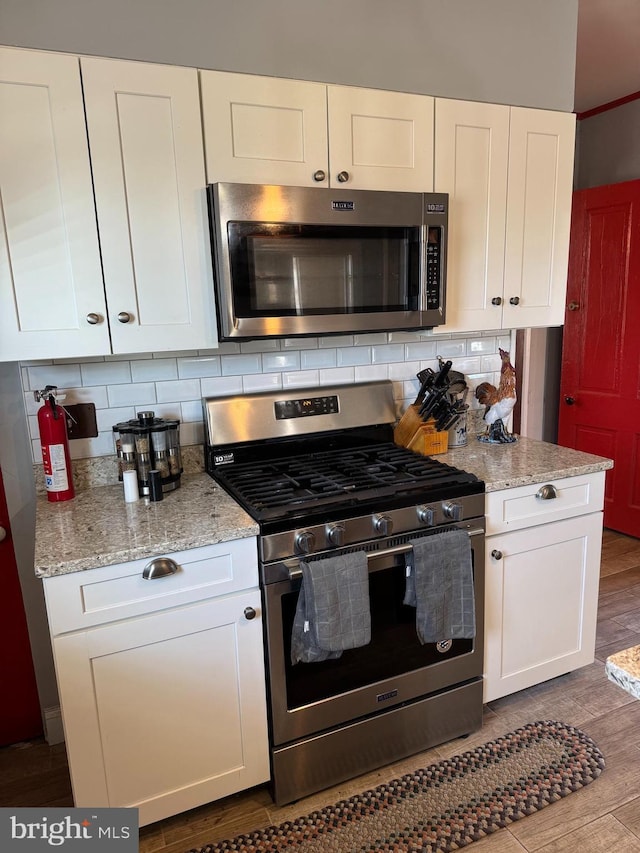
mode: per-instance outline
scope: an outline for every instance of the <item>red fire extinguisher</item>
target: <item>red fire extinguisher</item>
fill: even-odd
[[[66,501],[73,498],[75,494],[73,482],[66,422],[66,414],[63,408],[56,403],[57,387],[48,385],[41,391],[34,391],[34,399],[44,402],[37,414],[42,450],[45,481],[48,500],[52,502]]]

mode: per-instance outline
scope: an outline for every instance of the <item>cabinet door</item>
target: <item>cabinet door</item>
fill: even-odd
[[[594,660],[602,529],[602,512],[510,533],[487,537],[486,548],[484,702],[490,701],[589,664]]]
[[[86,58],[81,63],[112,344],[115,353],[204,348],[216,345],[215,315],[206,206],[204,165],[197,70],[114,60]]]
[[[147,824],[268,780],[269,770],[261,618],[245,619],[244,610],[250,606],[260,613],[260,595],[257,589],[54,638],[53,644],[75,805],[107,807],[122,806],[139,808],[140,824]]]
[[[534,109],[511,108],[505,261],[503,328],[563,325],[567,278],[575,134],[575,115]]]
[[[446,324],[437,328],[436,332],[445,332],[502,328],[502,308],[509,135],[509,106],[437,99],[435,109],[435,191],[450,193],[447,276]]]
[[[212,183],[220,181],[301,186],[328,185],[328,158],[326,104],[326,85],[317,83],[213,71],[200,71],[206,158],[207,182]]]
[[[429,96],[340,86],[328,86],[328,95],[330,186],[359,189],[414,191],[431,191],[433,187],[433,98]]]
[[[105,303],[78,61],[75,57],[2,48],[0,52],[0,173],[0,196],[2,200],[0,248],[0,361],[105,354],[110,352],[108,329],[105,320]]]

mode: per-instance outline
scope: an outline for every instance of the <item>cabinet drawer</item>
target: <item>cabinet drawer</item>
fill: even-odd
[[[165,555],[177,564],[177,571],[173,574],[147,579],[143,578],[143,571],[154,559],[148,558],[45,579],[44,586],[50,629],[53,636],[63,633],[190,603],[258,586],[257,551],[256,539],[252,537]]]
[[[604,502],[604,493],[605,471],[591,474],[552,480],[520,487],[487,493],[486,498],[487,526],[487,536],[498,533],[578,516],[583,514],[602,510]],[[541,490],[548,486],[546,493],[556,496],[545,499]]]

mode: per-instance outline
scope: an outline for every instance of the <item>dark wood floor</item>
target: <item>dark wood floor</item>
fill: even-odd
[[[191,848],[300,815],[500,735],[524,723],[540,719],[556,719],[583,728],[604,752],[608,767],[595,783],[546,809],[473,845],[473,853],[522,853],[529,850],[544,853],[640,853],[640,702],[605,678],[604,663],[608,655],[640,643],[640,541],[605,530],[602,558],[596,660],[592,665],[486,705],[482,730],[463,741],[455,741],[286,807],[276,808],[263,786],[141,829],[140,850],[146,853],[184,853]],[[0,749],[0,806],[66,806],[73,805],[64,745],[49,747],[43,742],[30,742]]]

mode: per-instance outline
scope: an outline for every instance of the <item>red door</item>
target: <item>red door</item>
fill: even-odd
[[[1,470],[0,472],[0,569],[2,576],[2,594],[0,598],[0,679],[2,698],[0,705],[0,746],[18,742],[42,734],[43,729],[23,602],[9,525],[9,521]]]
[[[558,444],[614,459],[614,469],[608,472],[605,499],[605,526],[640,538],[640,180],[579,191],[574,194],[566,313],[564,327]]]

